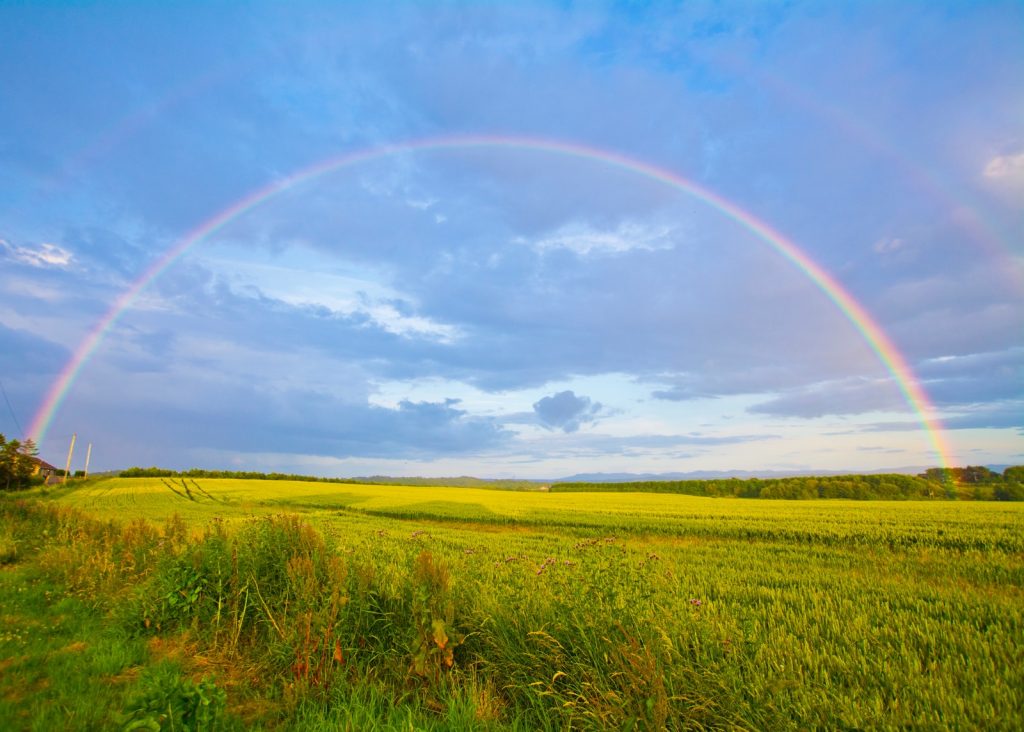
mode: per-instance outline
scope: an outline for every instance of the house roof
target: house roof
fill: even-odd
[[[40,458],[33,456],[33,461],[37,463],[40,469],[47,470],[57,470],[59,469]]]

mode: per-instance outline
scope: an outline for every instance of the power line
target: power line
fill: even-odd
[[[24,439],[25,434],[16,416],[9,400],[5,389],[4,389],[2,381],[0,381],[0,391],[2,393],[9,412],[19,432]]]

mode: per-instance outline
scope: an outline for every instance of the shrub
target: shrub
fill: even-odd
[[[464,640],[464,636],[454,627],[454,603],[451,596],[451,580],[449,571],[443,562],[437,559],[425,549],[416,557],[412,580],[412,619],[413,631],[410,649],[412,657],[411,672],[417,676],[435,678],[454,665],[454,651]]]
[[[212,732],[225,728],[226,695],[212,680],[204,678],[197,683],[182,677],[178,668],[171,664],[161,664],[149,670],[141,679],[138,692],[132,697],[120,719],[124,732],[132,730],[159,730],[163,729]]]

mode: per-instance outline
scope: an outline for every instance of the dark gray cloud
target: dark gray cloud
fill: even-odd
[[[43,334],[38,334],[19,329],[9,328],[0,323],[0,372],[10,377],[19,375],[54,372],[65,363],[69,355],[68,350],[49,339]]]
[[[50,374],[57,374],[69,356],[67,349],[51,340],[45,334],[7,327],[0,323],[0,378],[7,398],[5,402],[0,402],[0,432],[9,437],[24,438],[23,430],[28,429],[37,406],[41,402],[50,386]]]
[[[907,407],[906,401],[891,379],[876,380],[856,379],[837,383],[833,382],[811,385],[807,387],[786,391],[779,396],[751,406],[748,411],[752,413],[789,417],[814,418],[829,415],[861,414],[880,411],[899,410]]]
[[[572,390],[566,390],[541,399],[532,406],[540,423],[548,429],[559,429],[566,433],[576,432],[581,425],[594,422],[601,413],[603,408],[601,404],[594,402],[587,396],[576,396]]]
[[[457,400],[434,402],[403,401],[392,409],[323,392],[290,388],[258,389],[250,385],[214,379],[199,383],[140,373],[120,387],[126,398],[160,383],[164,391],[158,419],[133,407],[134,401],[119,406],[80,397],[68,405],[68,420],[83,426],[79,431],[97,444],[103,443],[107,451],[115,444],[119,455],[147,454],[147,445],[181,444],[184,439],[203,449],[239,453],[290,453],[341,458],[429,459],[444,456],[476,454],[503,447],[512,435],[491,419],[475,417],[458,408]],[[98,407],[111,415],[102,426],[88,421],[86,415]],[[185,453],[175,456],[166,452],[163,459],[183,468],[189,458]],[[108,451],[102,462],[108,464],[112,457]]]
[[[946,422],[950,429],[972,427],[1011,427],[1020,425],[1020,416],[1000,405],[1016,403],[1016,399],[1023,395],[1024,352],[1019,347],[1001,351],[935,359],[922,364],[916,373],[933,405],[953,412]],[[785,391],[778,396],[750,407],[751,412],[781,416],[810,418],[828,415],[845,415],[906,408],[907,404],[892,379],[855,379],[841,382],[828,382]]]
[[[969,354],[947,357],[926,362],[919,366],[918,372],[932,401],[938,406],[956,409],[960,407],[997,403],[1003,400],[1024,398],[1024,348],[1017,347],[1001,351]]]
[[[768,370],[753,367],[739,374],[723,373],[686,374],[675,378],[672,387],[653,391],[652,396],[657,399],[680,402],[736,394],[753,394],[773,390],[777,396],[752,405],[748,412],[775,416],[811,418],[833,415],[862,414],[875,411],[907,409],[908,405],[893,377],[866,378],[862,377],[800,385],[799,379],[811,376],[794,371]],[[924,389],[930,402],[939,407],[956,411],[1015,398],[1023,393],[1024,353],[1020,348],[1010,348],[1004,351],[941,357],[922,362],[914,375]]]
[[[105,278],[115,287],[125,287],[124,279],[132,280],[152,262],[154,245],[158,247],[169,247],[173,242],[162,237],[155,241],[148,237],[141,241],[138,234],[122,233],[111,227],[108,221],[106,226],[96,225],[72,226],[61,232],[61,243],[75,254],[77,265],[86,269],[86,273],[98,279]]]
[[[644,458],[654,454],[661,458],[682,459],[698,456],[713,448],[731,445],[748,445],[777,440],[779,436],[771,433],[738,435],[722,435],[698,433],[673,435],[655,434],[646,434],[619,436],[589,432],[577,435],[555,436],[527,451],[535,461],[549,460],[554,458],[571,459],[594,459],[611,454],[636,458]]]
[[[1019,433],[1024,434],[1024,400],[979,405],[960,414],[945,418],[942,423],[946,429],[982,429],[986,428],[1003,429],[1016,429]]]
[[[991,404],[979,404],[961,408],[941,420],[942,428],[950,430],[973,429],[1016,429],[1024,435],[1024,400],[1010,400]],[[920,422],[909,421],[905,422],[881,422],[868,425],[864,429],[875,432],[920,430],[922,426]]]

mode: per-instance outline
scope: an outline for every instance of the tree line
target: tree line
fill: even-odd
[[[980,466],[969,466],[965,468],[930,469],[920,475],[882,474],[826,476],[802,476],[766,479],[752,478],[706,479],[609,483],[574,482],[551,484],[550,492],[640,492],[671,493],[715,497],[766,498],[801,500],[839,498],[861,500],[935,499],[940,500],[990,500],[1017,501],[1024,500],[1024,466],[1009,467],[1001,474]]]

